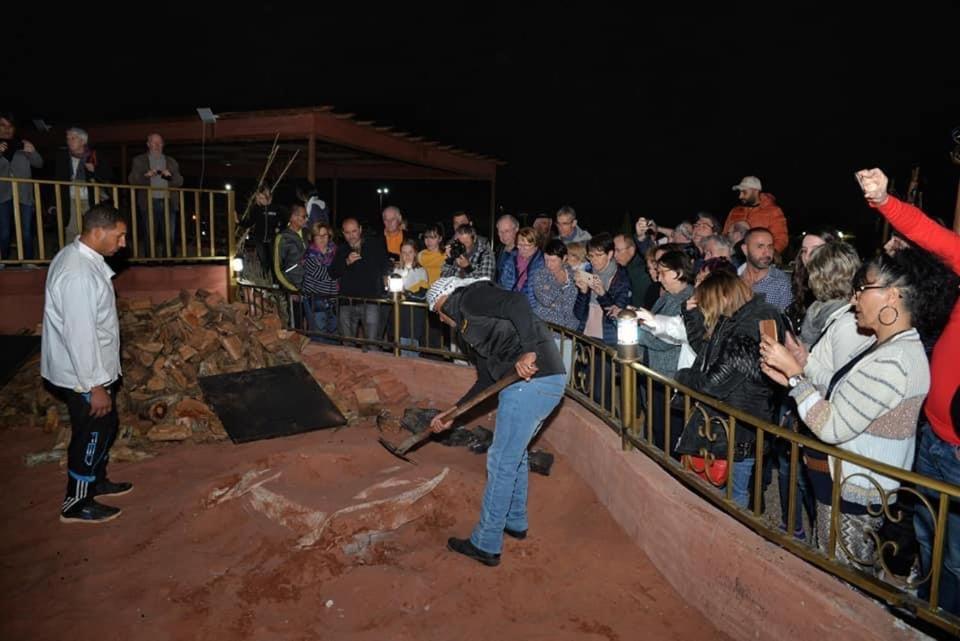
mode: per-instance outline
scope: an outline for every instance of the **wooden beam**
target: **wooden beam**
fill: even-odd
[[[312,184],[316,182],[316,135],[312,133],[308,139],[307,178]]]
[[[209,143],[224,142],[271,141],[277,133],[283,141],[301,141],[315,132],[317,138],[323,142],[393,160],[459,174],[466,179],[490,179],[496,172],[497,162],[466,157],[452,145],[431,145],[409,140],[411,134],[402,131],[396,135],[378,127],[365,127],[351,120],[352,114],[338,114],[315,110],[278,114],[237,114],[220,118],[207,137]],[[144,122],[123,122],[89,126],[88,130],[94,144],[119,144],[140,142],[150,131],[159,130],[170,145],[200,142],[202,123],[194,117]]]

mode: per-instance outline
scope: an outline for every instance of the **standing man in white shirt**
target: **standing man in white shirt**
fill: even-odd
[[[57,253],[50,265],[46,283],[42,338],[41,376],[61,391],[66,400],[71,418],[72,435],[68,450],[68,478],[66,495],[59,519],[64,522],[105,522],[118,517],[121,509],[98,503],[93,497],[125,494],[132,490],[132,483],[115,483],[108,480],[106,471],[110,449],[118,432],[118,418],[115,405],[115,396],[121,373],[119,325],[112,277],[116,275],[103,259],[126,246],[127,226],[118,210],[108,205],[96,205],[84,214],[81,235]]]

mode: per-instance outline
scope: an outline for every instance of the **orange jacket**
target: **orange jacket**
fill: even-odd
[[[781,254],[787,247],[789,240],[787,223],[784,213],[775,203],[775,198],[772,194],[761,193],[759,199],[759,205],[752,207],[741,205],[733,208],[728,215],[723,230],[724,235],[739,221],[746,221],[752,227],[765,227],[772,232],[776,251]]]

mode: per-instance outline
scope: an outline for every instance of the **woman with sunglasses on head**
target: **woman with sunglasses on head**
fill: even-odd
[[[775,382],[789,388],[789,394],[796,401],[799,418],[819,439],[842,449],[902,469],[912,468],[916,442],[916,422],[930,384],[928,361],[913,320],[926,312],[926,301],[917,287],[924,276],[906,251],[894,257],[882,255],[860,268],[854,281],[853,303],[856,323],[860,331],[873,336],[874,340],[832,375],[825,391],[807,376],[804,368],[787,348],[768,337],[761,341],[761,370]],[[899,482],[846,461],[841,464],[841,498],[838,533],[838,558],[871,568],[876,561],[875,535],[882,524],[882,506],[895,502]],[[829,539],[830,506],[818,502],[817,527],[821,546]]]

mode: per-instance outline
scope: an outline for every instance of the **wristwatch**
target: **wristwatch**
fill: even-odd
[[[802,373],[795,375],[788,378],[788,384],[790,388],[794,388],[798,386],[801,382],[805,380],[805,376]]]

